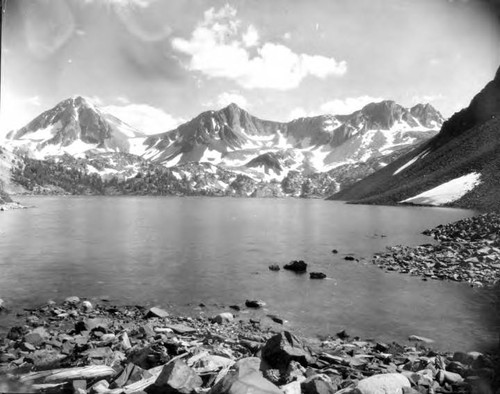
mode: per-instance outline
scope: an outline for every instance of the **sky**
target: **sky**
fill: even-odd
[[[219,109],[233,102],[260,118],[285,122],[303,116],[351,113],[372,101],[393,100],[407,107],[423,102],[432,104],[447,117],[469,104],[472,97],[493,78],[500,63],[500,23],[497,0],[147,0],[4,0],[2,36],[0,134],[22,127],[35,117],[68,97],[80,95],[88,97],[97,105],[148,134],[167,131],[205,111]]]

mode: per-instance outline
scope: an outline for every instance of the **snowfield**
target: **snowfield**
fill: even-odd
[[[422,193],[410,198],[400,201],[400,203],[409,203],[417,205],[423,205],[421,204],[437,206],[456,201],[472,190],[481,183],[481,174],[474,172],[454,179]]]

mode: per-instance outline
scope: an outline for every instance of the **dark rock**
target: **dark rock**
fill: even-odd
[[[349,338],[349,334],[347,334],[346,330],[343,330],[341,331],[336,334],[337,336],[338,337],[343,340]]]
[[[280,324],[284,324],[285,320],[277,316],[272,314],[268,314],[267,316],[272,320],[277,323]]]
[[[196,374],[183,360],[176,360],[175,362],[165,366],[158,377],[154,384],[155,387],[159,389],[164,393],[175,393],[188,394],[193,393],[203,384],[201,377]]]
[[[25,331],[26,330],[21,327],[17,326],[12,326],[14,327],[11,327],[7,335],[7,339],[13,340],[15,341],[22,337],[24,335]]]
[[[314,361],[310,351],[299,338],[287,331],[285,331],[271,337],[266,343],[262,350],[262,357],[271,367],[286,370],[291,360],[292,361],[296,361],[302,365],[306,366]]]
[[[349,261],[355,261],[355,257],[348,255],[344,257],[344,260]]]
[[[246,307],[251,308],[260,308],[266,305],[262,300],[246,300],[245,303]]]
[[[310,275],[310,279],[325,279],[327,277],[326,274],[319,272],[311,272]]]
[[[284,265],[284,269],[299,273],[303,273],[307,271],[307,263],[306,263],[302,260],[294,260],[289,263]]]
[[[280,271],[280,269],[279,265],[275,264],[269,266],[269,270],[274,271]]]
[[[240,311],[241,309],[242,308],[238,305],[231,305],[228,307],[237,311]]]
[[[333,249],[332,252],[333,254],[337,254],[338,252],[338,250],[337,249]]]

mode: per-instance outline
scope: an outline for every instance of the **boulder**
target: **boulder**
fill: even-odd
[[[282,386],[280,388],[283,392],[285,394],[301,394],[301,384],[297,381],[292,381],[292,382]]]
[[[160,308],[157,307],[153,307],[149,309],[146,315],[147,318],[154,317],[164,318],[169,316],[169,313],[166,311]]]
[[[325,279],[327,277],[326,274],[325,274],[321,272],[311,272],[310,275],[310,279]]]
[[[183,360],[178,360],[168,365],[165,365],[154,384],[155,388],[159,389],[164,393],[174,393],[189,394],[195,392],[202,384],[202,380]]]
[[[274,271],[280,271],[280,269],[279,265],[275,264],[269,266],[269,270]]]
[[[220,324],[223,324],[231,322],[234,320],[234,316],[233,314],[229,312],[224,312],[226,313],[221,313],[216,316],[213,318],[213,322]]]
[[[345,256],[344,259],[344,260],[349,261],[355,261],[355,257],[348,255],[349,256]]]
[[[299,273],[303,273],[307,271],[307,263],[306,263],[302,260],[294,260],[289,263],[284,265],[284,269]]]
[[[275,385],[263,377],[260,371],[256,370],[257,361],[253,361],[244,362],[239,365],[237,365],[241,360],[235,365],[237,370],[228,373],[217,383],[213,386],[209,392],[209,394],[283,394],[283,392]]]
[[[267,341],[262,350],[262,357],[271,367],[286,370],[291,360],[292,361],[296,361],[305,367],[314,361],[310,351],[299,338],[287,331],[283,331],[283,332],[276,334]]]
[[[89,301],[86,300],[82,302],[82,308],[84,311],[85,312],[91,312],[93,310],[93,306],[92,305]]]
[[[70,296],[65,299],[65,303],[72,304],[72,305],[77,304],[80,302],[80,298],[76,296]]]
[[[331,382],[326,376],[322,375],[314,375],[301,383],[302,393],[305,394],[332,394],[337,393],[338,387]]]
[[[245,305],[250,308],[260,308],[266,305],[262,300],[246,300]]]
[[[367,378],[363,379],[358,383],[357,388],[362,394],[403,394],[403,387],[411,387],[409,380],[404,375],[397,373],[391,373],[387,374],[379,374],[371,376]]]

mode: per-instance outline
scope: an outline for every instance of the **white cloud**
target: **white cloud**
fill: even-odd
[[[245,46],[248,47],[252,47],[258,45],[259,41],[259,34],[257,30],[253,25],[249,25],[246,32],[242,35],[242,39]]]
[[[0,115],[0,139],[4,137],[10,131],[19,129],[27,124],[42,111],[40,110],[41,102],[39,96],[35,96],[23,98],[16,97],[5,92],[2,96],[2,103]]]
[[[103,110],[115,116],[121,120],[146,134],[152,134],[159,133],[171,130],[180,125],[185,120],[178,118],[176,118],[160,109],[146,104],[130,104],[126,105],[112,105],[104,107]]]
[[[244,109],[248,109],[250,106],[247,99],[242,95],[238,93],[234,92],[225,92],[218,95],[214,104],[214,102],[207,103],[207,106],[216,106],[217,108],[221,108],[233,103]]]
[[[312,114],[308,113],[304,108],[300,107],[297,107],[290,111],[288,118],[290,120],[292,120],[305,117],[312,116]]]
[[[174,49],[189,56],[189,61],[186,67],[190,70],[198,71],[211,78],[224,78],[232,80],[247,89],[262,88],[281,90],[289,90],[297,87],[305,77],[310,76],[325,78],[331,75],[344,75],[347,69],[346,62],[319,55],[297,54],[285,45],[268,42],[258,45],[259,35],[257,29],[251,24],[244,34],[239,34],[241,21],[236,18],[236,9],[227,5],[216,12],[213,8],[205,12],[204,19],[194,30],[190,39],[174,38],[172,44]],[[246,47],[256,46],[257,55],[252,58]]]
[[[445,97],[441,94],[429,94],[427,95],[414,95],[411,100],[415,104],[424,103],[428,103],[443,99]]]
[[[373,102],[379,102],[383,100],[383,98],[377,97],[366,96],[353,97],[349,97],[344,99],[336,99],[323,103],[320,107],[320,111],[325,114],[331,114],[335,115],[346,114],[350,114],[362,108],[366,105]]]

